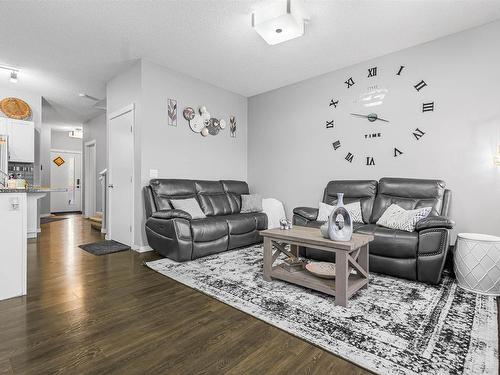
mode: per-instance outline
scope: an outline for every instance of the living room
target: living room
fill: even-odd
[[[4,286],[0,288],[0,373],[191,373],[498,374],[500,270],[500,114],[498,86],[500,82],[500,1],[322,1],[310,0],[180,1],[70,2],[3,1],[0,6],[4,35],[0,65],[0,168],[3,172],[0,193],[4,265],[0,267]],[[28,158],[11,157],[21,146],[30,151]],[[19,126],[27,126],[34,139],[18,136]]]

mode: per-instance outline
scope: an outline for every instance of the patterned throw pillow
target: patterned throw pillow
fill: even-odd
[[[344,204],[344,206],[351,216],[353,222],[363,223],[362,213],[361,208],[360,202],[351,202],[353,203]],[[337,206],[329,205],[319,201],[319,207],[317,221],[327,221],[331,213]]]
[[[169,200],[174,208],[174,209],[178,209],[186,212],[190,214],[193,219],[207,218],[206,217],[201,208],[198,202],[195,198],[189,198],[187,199]]]
[[[377,222],[376,224],[387,228],[396,229],[412,232],[415,230],[416,223],[422,219],[427,217],[431,211],[433,207],[427,207],[411,210],[406,210],[402,208],[396,204],[392,204],[392,205],[388,207]]]

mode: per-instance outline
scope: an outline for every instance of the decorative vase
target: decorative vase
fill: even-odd
[[[338,193],[337,196],[338,197],[336,207],[332,212],[329,217],[328,224],[328,233],[331,240],[338,241],[350,241],[352,237],[353,229],[352,219],[348,211],[344,206],[343,201],[343,193]]]

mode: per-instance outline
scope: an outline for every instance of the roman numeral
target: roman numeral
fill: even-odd
[[[428,85],[423,80],[421,81],[414,86],[414,88],[418,91],[419,91],[424,87]]]
[[[333,128],[334,126],[334,120],[330,120],[332,121],[326,121],[326,126],[327,130],[329,128]]]
[[[366,157],[366,165],[368,166],[375,165],[375,162],[373,157]]]
[[[340,102],[338,100],[334,101],[335,100],[331,99],[329,106],[333,106],[332,105],[336,108],[338,103]]]
[[[368,77],[373,77],[377,75],[377,67],[373,67],[368,69]]]
[[[334,150],[336,150],[341,147],[341,144],[339,140],[336,141],[332,143]]]
[[[355,83],[352,77],[350,78],[346,81],[345,80],[345,84],[347,84],[347,88],[349,88],[355,84]]]
[[[424,134],[427,134],[418,128],[413,132],[413,133],[413,134],[417,141],[418,140],[422,137],[423,137]]]
[[[431,102],[427,103],[423,103],[422,106],[422,112],[434,111],[434,102]]]
[[[349,152],[346,156],[345,159],[346,160],[351,163],[352,163],[354,156],[354,155]]]
[[[394,148],[394,157],[396,157],[402,154],[403,154],[403,152],[396,148]]]
[[[400,67],[396,75],[399,75],[397,76],[401,75],[402,72],[405,67],[406,66],[400,66]]]

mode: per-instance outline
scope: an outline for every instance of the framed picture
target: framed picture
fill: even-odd
[[[236,121],[235,116],[230,116],[230,136],[232,137],[236,137],[237,124]]]
[[[177,101],[174,99],[168,99],[167,107],[168,115],[168,125],[173,126],[177,126]]]

